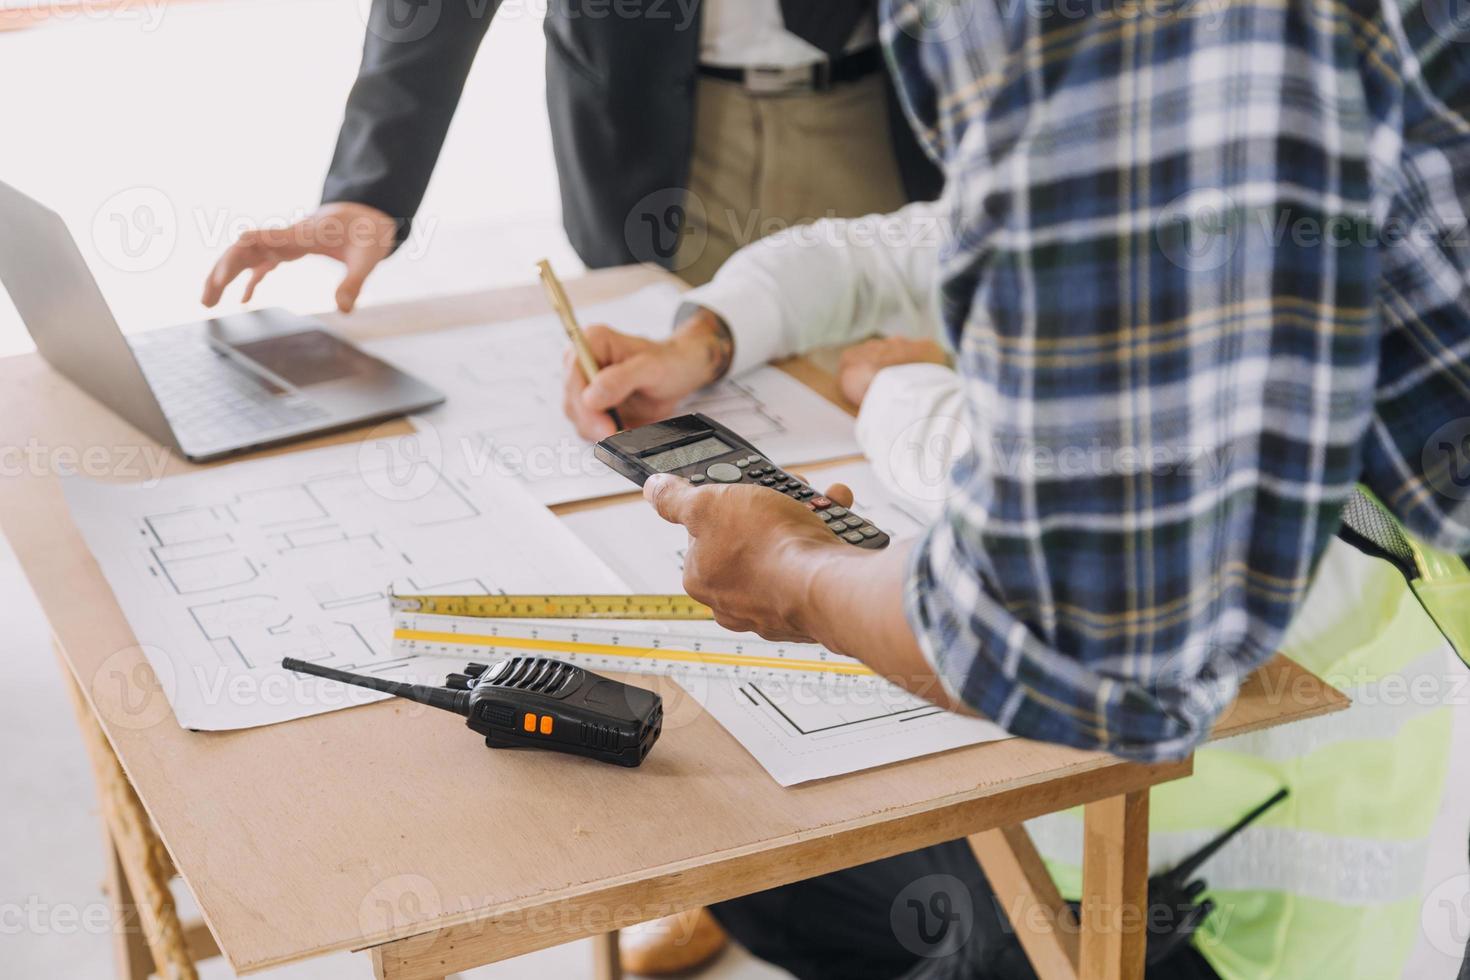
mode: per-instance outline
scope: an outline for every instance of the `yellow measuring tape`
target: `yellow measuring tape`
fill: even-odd
[[[686,595],[616,594],[593,595],[563,594],[559,595],[392,595],[393,611],[477,618],[509,618],[688,620],[713,620],[711,609]]]

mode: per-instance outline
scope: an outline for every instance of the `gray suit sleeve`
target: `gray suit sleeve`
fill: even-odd
[[[401,243],[423,197],[474,58],[499,0],[373,0],[359,73],[347,103],[331,166],[323,187],[323,202],[352,201],[376,207],[398,220],[398,238]]]

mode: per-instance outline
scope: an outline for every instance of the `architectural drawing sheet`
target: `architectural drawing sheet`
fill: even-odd
[[[524,483],[538,500],[546,505],[628,492],[633,487],[594,458],[591,445],[579,437],[562,412],[562,358],[568,344],[558,318],[550,315],[379,340],[364,346],[441,389],[448,395],[446,402],[414,420],[418,428],[439,443],[442,453],[464,458],[474,470],[509,475]],[[828,459],[857,453],[852,417],[777,368],[762,367],[695,393],[680,411],[706,413],[747,438],[778,464]],[[680,300],[678,289],[656,285],[609,303],[586,307],[577,313],[584,327],[602,322],[622,331],[654,338],[668,335]]]
[[[679,681],[783,786],[854,772],[950,749],[1008,737],[1004,730],[989,722],[954,715],[887,682],[855,681],[848,683],[695,677]],[[688,539],[682,527],[665,522],[643,501],[635,501],[567,515],[561,519],[636,592],[682,592],[682,566]],[[868,463],[860,462],[808,468],[803,473],[815,487],[841,482],[854,490],[854,510],[899,540],[917,535],[924,529],[920,504],[888,493]],[[711,623],[680,623],[667,629],[682,634],[738,636]]]
[[[223,730],[268,724],[375,700],[381,695],[286,672],[278,665],[285,656],[397,679],[439,683],[452,668],[443,658],[417,659],[396,653],[391,642],[390,591],[455,593],[622,590],[622,582],[511,477],[467,477],[452,462],[425,461],[414,437],[374,440],[242,463],[146,485],[108,485],[73,477],[63,483],[71,512],[143,647],[181,725],[190,729]]]

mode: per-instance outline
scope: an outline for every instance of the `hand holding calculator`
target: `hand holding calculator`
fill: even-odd
[[[597,458],[641,487],[653,474],[670,473],[684,477],[696,485],[745,483],[771,488],[803,503],[820,517],[837,537],[858,547],[878,550],[889,544],[889,536],[864,518],[839,505],[770,462],[752,443],[703,414],[690,414],[616,433],[596,444],[594,451]]]

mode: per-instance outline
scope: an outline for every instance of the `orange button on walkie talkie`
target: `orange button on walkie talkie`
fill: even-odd
[[[543,735],[551,735],[553,728],[553,716],[547,715],[540,718],[540,733]]]
[[[526,732],[533,733],[536,731],[536,715],[532,713],[526,713],[524,716],[523,727]]]

